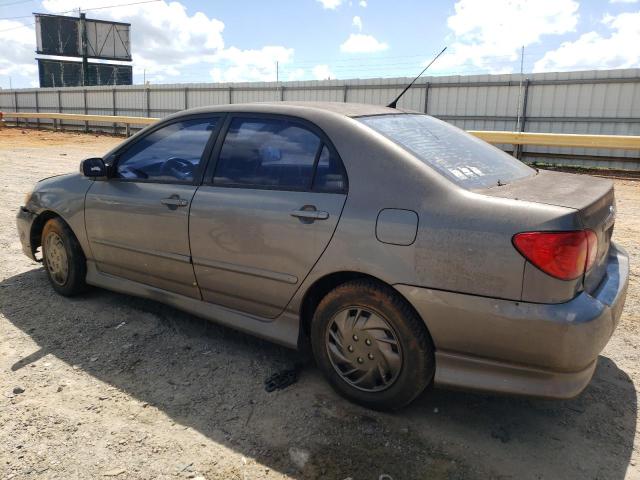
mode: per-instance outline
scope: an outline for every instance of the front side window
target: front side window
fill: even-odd
[[[193,181],[207,143],[217,123],[217,118],[198,118],[172,123],[149,134],[118,155],[115,177],[127,179],[136,179],[152,181],[184,182],[188,183]]]
[[[300,125],[285,119],[257,118],[235,118],[231,122],[219,156],[214,179],[214,185],[227,186],[239,186],[303,190],[310,189],[315,163],[321,144],[319,137]]]
[[[532,175],[536,172],[518,160],[495,147],[447,123],[429,116],[417,114],[394,114],[363,117],[357,118],[363,123],[401,146],[420,160],[456,183],[466,188],[480,188],[503,184]]]

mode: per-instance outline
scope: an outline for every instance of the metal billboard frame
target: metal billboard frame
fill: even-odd
[[[36,21],[36,38],[37,42],[36,49],[36,54],[72,57],[88,57],[97,59],[123,61],[131,61],[130,36],[130,23],[92,19],[87,19],[82,12],[79,18],[70,16],[35,13]],[[43,24],[41,17],[51,21],[59,20],[60,22],[75,23],[75,28],[65,36],[63,31],[53,32],[43,31]],[[55,40],[56,32],[60,45],[60,49],[49,48],[45,41],[47,39]],[[124,55],[118,56],[114,54],[105,53],[105,48],[111,44],[113,52],[124,51]],[[72,50],[66,48],[68,41],[72,41],[76,47]],[[106,32],[99,37],[99,28],[104,24]]]
[[[130,23],[93,19],[87,19],[85,13],[79,11],[79,17],[41,13],[34,13],[36,22],[36,54],[58,57],[80,57],[82,62],[37,57],[39,74],[40,86],[55,86],[55,78],[59,76],[58,83],[71,86],[86,86],[102,84],[102,75],[109,69],[113,74],[113,85],[132,85],[132,65],[128,65],[93,62],[89,63],[89,59],[132,62],[130,43]],[[64,77],[69,74],[70,80]],[[121,78],[125,78],[125,82],[121,82]],[[70,70],[67,74],[64,69]],[[50,77],[52,82],[47,81]]]

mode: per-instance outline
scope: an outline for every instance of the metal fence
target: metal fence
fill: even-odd
[[[398,107],[425,112],[467,130],[496,130],[558,133],[640,135],[640,69],[610,70],[530,74],[524,75],[489,75],[424,77],[398,102]],[[397,95],[410,79],[404,78],[385,79],[205,84],[170,84],[164,85],[0,90],[0,111],[45,112],[161,117],[183,109],[207,105],[269,101],[329,101],[386,104]],[[528,146],[517,152],[526,161],[599,167],[640,170],[640,151]],[[117,128],[109,124],[91,125],[82,122],[66,122],[60,127],[72,129]],[[38,120],[29,123],[52,124],[50,120]],[[506,150],[513,150],[511,145],[501,145]]]

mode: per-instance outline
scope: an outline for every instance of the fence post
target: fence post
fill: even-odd
[[[343,91],[343,102],[346,103],[347,101],[348,87],[349,86],[345,83]]]
[[[59,88],[57,91],[58,109],[58,113],[62,113],[62,106],[61,95],[61,91]],[[60,118],[59,123],[60,130],[64,131],[63,124],[62,120]]]
[[[18,112],[19,107],[18,106],[18,100],[17,91],[14,90],[13,94],[14,106],[14,111],[17,112]],[[16,126],[19,126],[19,118],[16,118]]]
[[[184,89],[184,108],[186,111],[189,107],[188,106],[188,91],[189,91],[188,87],[185,86]]]
[[[35,103],[36,113],[38,113],[40,112],[39,105],[39,99],[38,90],[35,90]],[[39,129],[40,127],[40,118],[36,119],[37,128]]]
[[[145,92],[146,104],[146,114],[147,118],[150,118],[151,117],[150,102],[150,88],[148,85],[144,88],[146,88]]]
[[[87,92],[86,88],[83,88],[83,104],[84,114],[87,115],[88,113],[87,96]],[[84,129],[85,133],[89,131],[89,121],[84,121],[85,125]]]
[[[520,132],[525,132],[525,126],[527,115],[528,94],[530,81],[527,77],[524,82],[524,91],[522,107],[522,113],[520,125]],[[523,145],[516,145],[516,158],[521,159],[523,153]]]
[[[424,103],[424,108],[423,110],[426,115],[428,112],[428,100],[429,96],[430,82],[426,82],[425,84]]]
[[[228,101],[229,99],[228,103],[230,104],[234,103],[232,101],[232,95],[233,89],[230,85],[229,88],[229,94]]]
[[[284,92],[285,88],[286,87],[282,86],[280,88],[280,101],[284,101]]]
[[[112,87],[112,105],[113,111],[112,113],[114,117],[117,116],[116,96],[116,89]],[[117,123],[114,122],[113,127],[114,131],[114,135],[117,134]]]

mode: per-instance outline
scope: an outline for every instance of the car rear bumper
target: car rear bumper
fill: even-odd
[[[36,260],[31,244],[31,227],[37,215],[35,213],[31,212],[24,207],[20,207],[16,220],[18,233],[22,247],[23,253],[33,260]]]
[[[446,386],[558,398],[570,398],[580,393],[590,381],[599,354],[604,348],[618,324],[626,296],[629,272],[628,255],[622,248],[612,244],[609,254],[606,273],[599,287],[591,293],[583,292],[569,302],[558,304],[540,304],[503,300],[441,291],[405,285],[395,286],[413,305],[426,323],[436,347],[436,365],[435,384]]]

